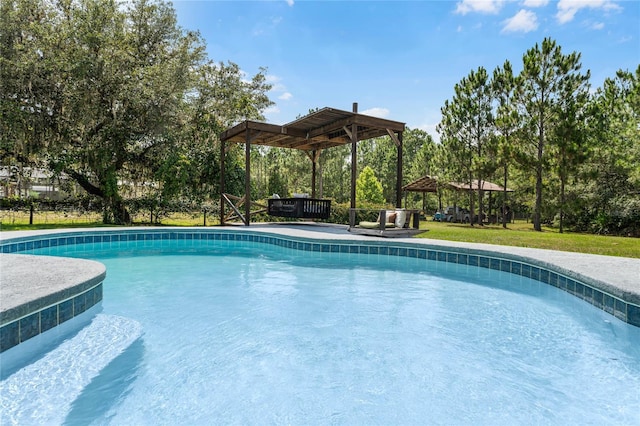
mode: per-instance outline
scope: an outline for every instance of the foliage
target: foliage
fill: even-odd
[[[515,99],[516,79],[513,73],[512,67],[509,61],[505,61],[504,66],[495,68],[491,82],[494,101],[496,102],[495,111],[494,125],[496,132],[494,136],[495,158],[497,169],[502,171],[502,184],[503,188],[501,209],[506,212],[508,205],[508,194],[507,190],[509,182],[509,171],[512,165],[514,157],[514,153],[513,144],[517,137],[518,130],[521,126],[521,121],[516,108]],[[507,228],[507,215],[502,215],[502,224],[503,228]]]
[[[3,160],[27,162],[35,154],[41,164],[76,181],[87,193],[102,199],[106,205],[104,221],[125,224],[132,221],[123,199],[121,183],[128,187],[154,182],[146,191],[167,200],[185,197],[196,200],[203,200],[219,190],[220,149],[216,148],[217,134],[228,125],[244,118],[262,118],[260,111],[271,103],[265,93],[270,89],[263,70],[247,81],[237,65],[205,61],[203,42],[197,33],[183,31],[178,27],[174,11],[169,4],[161,1],[139,0],[124,3],[98,0],[43,2],[36,0],[9,0],[3,3],[0,36],[3,40],[2,61],[2,94],[0,100]],[[232,158],[229,172],[231,183],[239,176]]]
[[[225,192],[241,196],[245,189],[244,144],[228,144],[222,149],[218,134],[244,119],[263,120],[263,111],[272,104],[265,69],[247,77],[236,63],[208,60],[201,36],[178,28],[173,8],[163,1],[141,0],[122,2],[92,0],[6,0],[0,3],[0,165],[8,167],[17,179],[27,179],[30,169],[43,168],[75,181],[104,215],[103,222],[130,223],[134,214],[148,214],[153,223],[173,209],[215,212],[219,207],[222,154],[225,158]],[[516,190],[512,193],[468,194],[439,187],[435,197],[412,193],[405,197],[408,206],[432,210],[449,205],[495,211],[508,207],[522,217],[532,218],[534,229],[542,230],[544,224],[557,225],[559,230],[582,231],[606,234],[639,235],[640,215],[640,66],[635,70],[620,70],[592,92],[589,88],[590,71],[582,72],[579,52],[565,54],[554,40],[547,38],[524,53],[521,72],[516,76],[509,60],[491,72],[482,67],[475,68],[454,87],[454,96],[443,103],[439,144],[424,130],[407,128],[403,134],[403,185],[424,175],[436,176],[440,182],[488,180]],[[251,146],[251,198],[262,199],[272,194],[311,193],[311,158],[317,160],[316,198],[332,198],[336,222],[347,223],[349,210],[340,207],[351,199],[351,145],[314,152]],[[395,204],[397,148],[388,137],[359,141],[356,166],[359,173],[357,200],[376,206]],[[47,201],[28,199],[26,205]]]
[[[485,68],[481,67],[473,71],[454,86],[455,94],[451,102],[446,101],[441,111],[444,118],[438,128],[444,135],[444,143],[450,154],[450,158],[456,163],[460,165],[457,175],[459,182],[467,182],[470,186],[474,179],[480,182],[495,169],[492,143],[495,139],[491,137],[493,129],[492,92],[488,74]],[[483,216],[483,193],[479,187],[478,192],[478,218]],[[475,217],[473,192],[469,191],[469,201],[471,217]]]
[[[366,165],[356,180],[356,195],[357,205],[361,207],[365,203],[381,204],[384,203],[383,186],[377,178],[372,168]]]
[[[634,73],[626,71],[618,71],[615,77],[606,79],[602,87],[597,90],[590,103],[589,118],[587,122],[587,137],[591,148],[590,155],[580,168],[585,180],[577,185],[584,201],[581,211],[574,215],[572,224],[578,229],[601,233],[617,233],[638,235],[638,214],[640,204],[640,65]]]
[[[535,186],[534,229],[541,231],[543,200],[543,179],[549,168],[550,159],[548,146],[551,142],[551,135],[554,124],[559,117],[555,114],[579,92],[585,89],[591,73],[581,74],[580,53],[563,54],[560,46],[553,39],[545,38],[542,43],[528,50],[523,57],[523,69],[518,78],[517,100],[524,122],[522,143],[518,148],[522,163],[531,167],[535,174],[536,181]]]

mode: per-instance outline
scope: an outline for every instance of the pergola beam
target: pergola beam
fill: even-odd
[[[398,135],[391,130],[387,128],[386,130],[388,134],[397,147],[401,145],[400,139],[399,139]]]

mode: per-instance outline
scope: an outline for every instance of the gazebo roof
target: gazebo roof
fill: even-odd
[[[437,192],[437,178],[426,175],[402,187],[403,191],[424,192]]]
[[[251,144],[297,149],[309,151],[318,150],[351,143],[350,135],[353,125],[357,125],[357,141],[383,136],[389,136],[396,141],[396,132],[403,132],[405,128],[405,123],[375,117],[326,107],[284,125],[277,125],[261,122],[246,120],[223,132],[220,136],[221,141],[226,142],[246,143],[248,130]]]

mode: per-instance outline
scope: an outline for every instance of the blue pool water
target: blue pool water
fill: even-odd
[[[91,325],[53,351],[3,381],[0,394],[32,387],[28,404],[13,406],[4,399],[1,424],[20,418],[20,424],[64,423],[69,424],[466,424],[640,424],[640,328],[628,325],[563,291],[534,280],[489,269],[411,258],[339,253],[308,253],[261,243],[206,241],[155,241],[142,248],[126,241],[112,246],[85,244],[44,249],[32,252],[101,260],[107,267],[102,310]],[[79,375],[80,355],[89,352],[99,367],[91,375]],[[35,391],[43,381],[51,388],[44,394]],[[113,348],[100,353],[96,346]],[[58,361],[44,361],[50,355]]]

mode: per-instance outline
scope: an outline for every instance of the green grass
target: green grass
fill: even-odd
[[[112,227],[115,225],[105,225],[100,222],[87,222],[79,223],[62,222],[58,223],[36,224],[31,225],[27,224],[8,224],[0,223],[0,231],[14,231],[33,230],[56,229],[88,228],[101,227]]]
[[[509,224],[507,230],[498,225],[487,225],[482,227],[448,223],[434,222],[429,220],[421,222],[421,229],[428,231],[417,237],[452,241],[471,242],[556,250],[636,258],[640,258],[640,239],[565,232],[561,235],[556,229],[545,227],[542,232],[535,232],[531,223],[519,222]],[[80,217],[71,215],[49,213],[45,216],[35,215],[33,225],[28,225],[28,215],[0,215],[0,231],[103,227],[99,215]],[[174,214],[162,219],[162,226],[202,226],[202,215]],[[148,225],[148,216],[133,218],[141,225]],[[207,225],[215,225],[217,218],[207,217]]]
[[[508,224],[508,228],[504,229],[501,225],[486,225],[481,227],[462,224],[426,221],[421,223],[421,228],[429,231],[418,236],[422,238],[426,238],[453,241],[483,243],[512,246],[549,249],[565,251],[627,257],[634,258],[640,258],[640,239],[634,238],[607,236],[566,232],[561,234],[555,229],[548,227],[544,227],[542,232],[534,232],[532,223],[519,222]]]
[[[7,212],[5,211],[0,213],[0,231],[76,228],[101,227],[114,226],[112,225],[104,225],[100,214],[96,213],[82,214],[83,215],[49,212],[42,213],[37,211],[34,216],[33,225],[29,225],[29,216],[27,212]],[[172,213],[167,217],[163,217],[160,224],[153,224],[163,226],[202,226],[204,217],[200,214]],[[150,218],[148,215],[137,215],[133,217],[134,225],[144,226],[148,226]],[[217,217],[207,216],[207,226],[213,225],[217,223]]]

